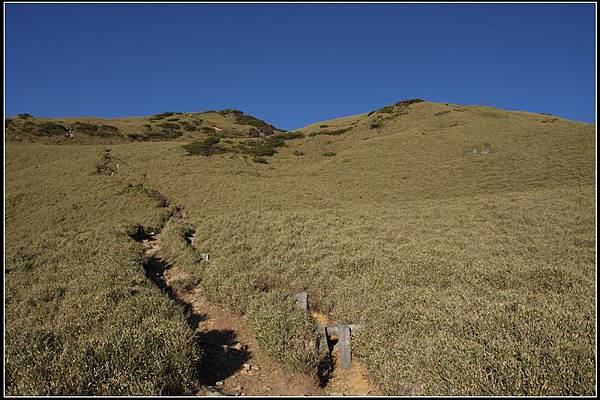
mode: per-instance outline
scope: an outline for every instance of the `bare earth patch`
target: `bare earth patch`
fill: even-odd
[[[196,394],[201,396],[210,395],[250,396],[267,395],[314,396],[327,394],[319,387],[309,377],[288,371],[261,352],[252,334],[241,317],[213,304],[209,303],[202,294],[201,289],[197,288],[190,292],[183,292],[170,284],[186,274],[175,266],[165,269],[163,280],[166,285],[178,299],[189,306],[187,319],[197,325],[198,344],[204,352],[203,362],[200,368],[201,381],[202,386]],[[146,256],[163,261],[160,254],[160,234],[156,234],[147,243]]]

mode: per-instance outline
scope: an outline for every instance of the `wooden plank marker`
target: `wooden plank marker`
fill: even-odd
[[[328,362],[331,363],[331,354],[329,346],[329,340],[330,336],[336,336],[338,340],[336,345],[338,350],[341,369],[346,370],[350,369],[352,365],[351,337],[352,331],[361,329],[361,326],[357,324],[334,324],[318,327],[318,331],[320,338],[317,347],[319,352],[326,352],[328,357]],[[308,311],[308,296],[306,291],[302,291],[291,295],[297,306],[303,311]]]
[[[320,336],[320,340],[318,346],[318,351],[321,352],[326,352],[329,357],[329,345],[328,336],[326,332],[326,328],[322,326],[318,328],[318,331]]]
[[[292,295],[293,300],[297,303],[296,304],[301,310],[306,311],[308,310],[308,301],[307,292],[303,291],[303,292],[296,293]]]
[[[193,235],[189,236],[187,236],[186,239],[189,244],[193,247],[195,244],[195,236]]]
[[[207,253],[200,253],[200,257],[201,261],[209,261],[209,254]]]
[[[345,325],[339,329],[338,337],[338,341],[337,345],[340,359],[341,368],[345,370],[350,369],[352,364],[351,349],[351,333],[350,329],[348,325]]]
[[[346,370],[351,368],[352,363],[351,340],[351,333],[353,330],[357,330],[361,328],[361,326],[356,324],[337,324],[324,327],[324,338],[321,338],[321,342],[328,344],[328,336],[335,335],[338,339],[337,346],[340,359],[340,364],[342,369]]]

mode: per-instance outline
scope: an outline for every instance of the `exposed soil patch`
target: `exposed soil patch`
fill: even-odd
[[[324,395],[323,391],[317,387],[312,379],[306,376],[284,370],[281,366],[262,353],[252,334],[241,317],[209,302],[204,297],[199,287],[190,292],[177,291],[179,297],[192,306],[192,313],[206,315],[206,319],[197,326],[198,343],[205,353],[205,363],[200,367],[203,386],[197,395],[209,395],[217,393],[236,396],[241,395]],[[165,276],[166,282],[174,281],[184,274],[175,267],[166,271]]]
[[[164,208],[169,206],[169,202],[165,195],[158,191],[153,189],[146,189],[147,194],[153,199],[157,201],[158,202],[160,207]]]
[[[202,364],[198,366],[199,378],[199,390],[196,395],[264,396],[289,395],[374,395],[378,394],[368,380],[362,366],[354,359],[350,370],[341,370],[336,347],[337,337],[329,337],[330,364],[321,367],[320,386],[311,378],[302,374],[290,372],[261,352],[253,334],[246,325],[242,317],[207,301],[200,287],[188,292],[177,286],[176,281],[185,277],[186,273],[164,259],[161,254],[160,233],[146,232],[141,226],[130,237],[146,246],[144,268],[146,277],[167,294],[170,298],[181,306],[189,326],[196,331],[196,342],[203,352]],[[313,312],[315,318],[321,326],[327,325],[331,322],[326,315]]]
[[[172,266],[158,254],[158,250],[157,243],[161,234],[156,234],[150,235],[143,232],[143,230],[138,230],[138,235],[133,237],[143,238],[139,241],[145,244],[147,248],[145,255],[146,257],[144,263],[145,276],[170,297],[174,301],[181,306],[188,324],[191,329],[196,330],[200,322],[206,320],[206,315],[194,312],[190,304],[182,300],[175,292],[165,279],[165,274]]]
[[[198,395],[228,395],[233,396],[248,395],[252,396],[265,395],[322,395],[327,394],[317,386],[312,379],[304,375],[287,371],[260,351],[251,331],[247,327],[240,316],[210,303],[204,298],[199,288],[189,292],[177,288],[173,283],[186,274],[162,258],[160,251],[160,234],[150,234],[139,229],[131,237],[147,246],[144,268],[147,277],[172,299],[182,306],[189,326],[197,332],[196,342],[203,352],[202,362],[199,368],[200,381]]]
[[[96,168],[98,173],[106,175],[113,175],[118,167],[119,166],[115,167],[110,149],[105,149],[105,150],[100,162],[97,164]]]

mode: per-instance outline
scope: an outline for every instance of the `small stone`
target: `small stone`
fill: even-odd
[[[239,343],[236,343],[233,347],[234,349],[240,351],[238,350],[242,350],[243,346],[242,344],[238,342]]]
[[[222,394],[218,392],[214,391],[209,391],[211,392],[207,392],[206,396],[222,396]]]
[[[247,371],[248,371],[252,368],[250,364],[246,363],[243,364],[243,369]]]
[[[254,365],[250,367],[252,368],[250,369],[254,370],[258,370],[261,368],[257,365]]]
[[[223,381],[219,381],[214,384],[217,386],[223,386],[224,384],[224,382]]]

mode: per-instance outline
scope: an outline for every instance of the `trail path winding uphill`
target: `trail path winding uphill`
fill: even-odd
[[[179,291],[169,284],[172,280],[185,274],[175,265],[170,265],[161,256],[160,234],[155,234],[146,243],[146,275],[158,286],[162,288],[175,300],[182,304],[186,310],[188,323],[198,332],[198,343],[204,352],[204,356],[200,374],[203,378],[202,387],[196,395],[229,395],[233,396],[282,395],[328,395],[325,391],[317,386],[310,378],[301,374],[288,372],[261,352],[252,334],[245,324],[241,317],[208,302],[203,296],[200,288],[187,292]]]

